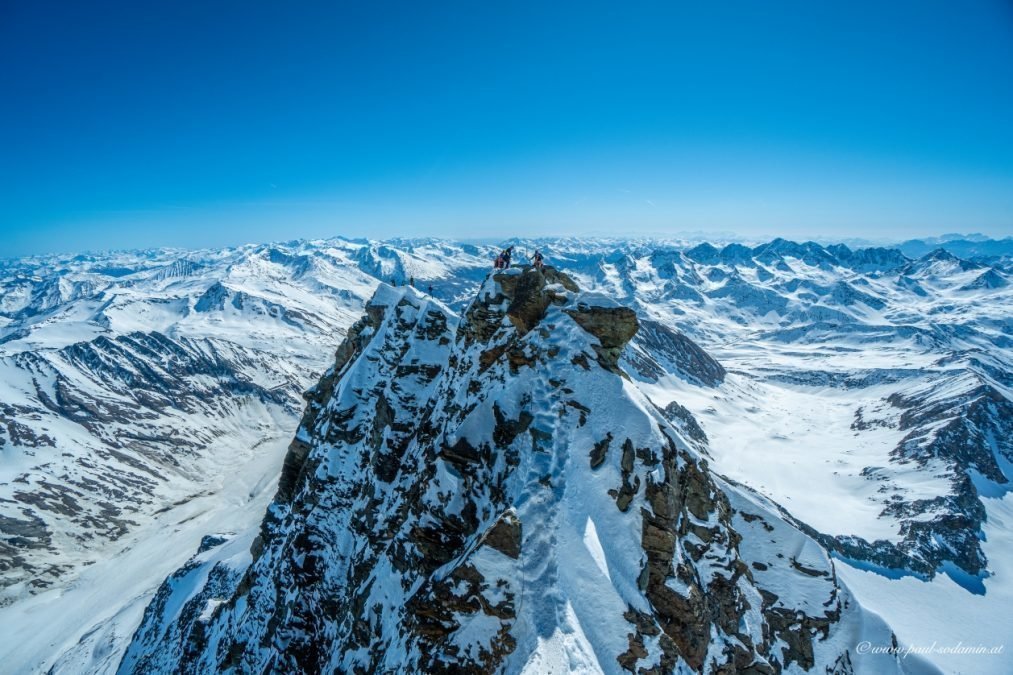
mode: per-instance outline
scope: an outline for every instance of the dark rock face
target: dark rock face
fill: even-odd
[[[465,559],[446,577],[429,576],[459,555],[465,543],[477,537],[483,542],[473,554],[485,547],[501,556],[518,555],[520,523],[508,514],[482,528],[474,509],[448,514],[435,509],[420,496],[433,475],[441,447],[446,464],[462,475],[476,474],[491,460],[489,447],[474,447],[462,438],[455,446],[436,443],[430,421],[435,384],[446,365],[453,337],[452,317],[407,292],[399,297],[389,290],[390,301],[370,303],[366,317],[351,330],[337,353],[335,365],[310,393],[301,431],[289,453],[277,498],[266,516],[254,548],[254,563],[224,596],[220,619],[225,620],[239,603],[249,608],[251,620],[224,633],[212,629],[179,630],[186,645],[174,669],[195,673],[230,666],[244,672],[264,669],[297,672],[330,672],[330,659],[366,648],[365,663],[381,664],[386,650],[375,642],[377,616],[373,614],[373,575],[380,564],[422,584],[398,603],[399,625],[431,655],[451,653],[450,644],[463,612],[510,616],[510,590],[495,586],[497,598],[479,604],[475,599],[487,586],[480,570]],[[510,638],[504,634],[486,644],[476,662],[492,665],[509,650]],[[428,672],[441,672],[450,662],[435,658],[416,666]],[[153,668],[145,649],[128,653],[123,669],[136,658]],[[406,453],[423,439],[428,439],[424,455],[407,458]],[[503,434],[522,433],[523,423],[514,422]],[[139,633],[138,640],[162,641]],[[337,462],[336,447],[347,453]]]
[[[533,269],[527,269],[524,274],[516,275],[499,274],[494,277],[505,295],[509,300],[509,304],[506,314],[517,330],[518,334],[523,335],[532,329],[541,321],[553,299],[554,294],[544,292],[546,285],[546,279],[544,275]]]
[[[684,434],[695,446],[700,452],[705,453],[708,442],[706,434],[690,411],[673,400],[661,411],[665,418]]]
[[[595,443],[590,453],[590,465],[592,469],[597,468],[603,464],[606,458],[606,454],[613,438],[610,432],[601,440]]]
[[[226,564],[215,564],[207,571],[207,579],[200,591],[187,599],[178,612],[179,620],[168,626],[159,625],[156,618],[166,613],[167,604],[174,599],[168,591],[173,585],[190,583],[194,575],[202,573],[201,562],[208,554],[229,541],[225,536],[210,541],[206,536],[200,551],[182,567],[170,576],[145,610],[145,619],[135,636],[135,640],[158,640],[178,651],[178,659],[191,662],[199,657],[196,651],[205,641],[208,618],[205,614],[208,607],[212,607],[235,588],[240,583],[240,573]],[[134,654],[120,667],[124,672],[135,673],[152,672],[157,666],[152,654]]]
[[[639,328],[627,356],[633,367],[640,376],[648,380],[656,380],[667,372],[677,375],[695,384],[706,386],[717,386],[723,382],[726,374],[725,369],[698,345],[684,335],[673,330],[661,323],[653,320],[640,318]]]
[[[199,298],[194,307],[194,311],[201,312],[220,311],[224,309],[227,300],[231,294],[229,290],[221,282],[216,282]],[[238,308],[242,307],[241,300]]]
[[[730,528],[730,507],[699,465],[678,451],[673,444],[665,448],[661,462],[664,472],[664,481],[648,481],[646,495],[650,508],[642,509],[642,539],[647,561],[644,591],[654,608],[657,627],[670,639],[662,642],[664,654],[661,665],[665,671],[675,670],[678,655],[696,672],[703,669],[714,627],[741,640],[742,647],[725,655],[736,668],[749,666],[755,660],[753,640],[746,634],[740,634],[741,621],[749,604],[736,581],[748,571],[736,552],[737,536]],[[698,563],[705,555],[720,559],[731,572],[730,576],[713,576],[705,587],[689,563]],[[674,578],[687,592],[675,592],[668,582]],[[675,549],[680,541],[686,558],[680,561]],[[712,520],[711,514],[716,516],[713,526],[702,526],[693,522]]]
[[[474,303],[470,306],[467,318],[468,329],[465,334],[483,341],[491,336],[497,326],[496,322],[504,314],[499,306],[504,301],[508,304],[505,314],[521,337],[531,330],[541,321],[550,305],[563,303],[564,296],[548,286],[558,285],[569,292],[577,291],[576,285],[569,276],[550,267],[545,267],[540,271],[530,267],[521,267],[522,274],[499,273],[494,276],[500,295],[486,302]]]
[[[618,363],[623,349],[636,333],[639,325],[636,313],[631,309],[624,307],[591,307],[579,304],[576,310],[565,310],[581,328],[597,338],[599,342],[595,347],[599,363],[602,367],[615,372],[621,372]]]
[[[506,512],[496,522],[485,535],[483,543],[515,560],[520,557],[522,537],[521,523],[512,512]]]

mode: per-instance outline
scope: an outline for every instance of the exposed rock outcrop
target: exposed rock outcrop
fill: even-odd
[[[633,368],[642,378],[653,381],[658,379],[666,373],[674,374],[692,383],[713,387],[723,383],[726,373],[725,369],[701,347],[681,333],[677,332],[657,321],[646,319],[640,319],[637,333],[627,357]]]
[[[619,373],[618,361],[623,349],[636,333],[639,325],[635,311],[625,307],[613,307],[591,306],[580,302],[576,309],[564,310],[583,329],[598,339],[598,345],[594,346],[600,366]]]

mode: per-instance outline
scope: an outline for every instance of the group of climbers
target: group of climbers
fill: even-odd
[[[499,253],[496,257],[494,263],[494,269],[510,269],[512,260],[514,247],[510,246]],[[543,254],[538,250],[535,251],[531,257],[532,265],[536,270],[541,270],[544,265],[544,259]]]
[[[542,268],[544,263],[542,254],[537,248],[532,256],[532,263],[534,268],[540,271]]]
[[[494,269],[509,269],[511,266],[511,261],[513,253],[513,246],[510,246],[499,253],[494,262]]]

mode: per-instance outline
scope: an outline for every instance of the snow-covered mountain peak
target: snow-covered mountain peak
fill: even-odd
[[[337,352],[335,364],[309,394],[305,417],[288,453],[278,494],[254,539],[248,553],[227,541],[201,553],[166,582],[149,607],[121,666],[123,672],[293,671],[384,672],[614,672],[647,670],[767,673],[828,663],[840,673],[850,670],[849,642],[857,635],[889,643],[890,629],[855,603],[820,546],[786,522],[762,499],[711,474],[703,456],[620,370],[620,353],[637,332],[636,313],[599,294],[582,292],[571,278],[554,270],[514,269],[489,274],[459,320],[447,307],[412,289],[380,286]],[[887,654],[878,660],[881,672],[900,671],[901,661]]]

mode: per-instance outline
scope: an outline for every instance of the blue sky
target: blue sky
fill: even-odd
[[[170,245],[199,246],[334,235],[481,237],[550,234],[661,234],[700,230],[813,238],[862,236],[902,238],[960,230],[1013,235],[1013,4],[1007,1],[693,2],[418,3],[370,2],[38,2],[0,3],[0,256],[54,251]]]

